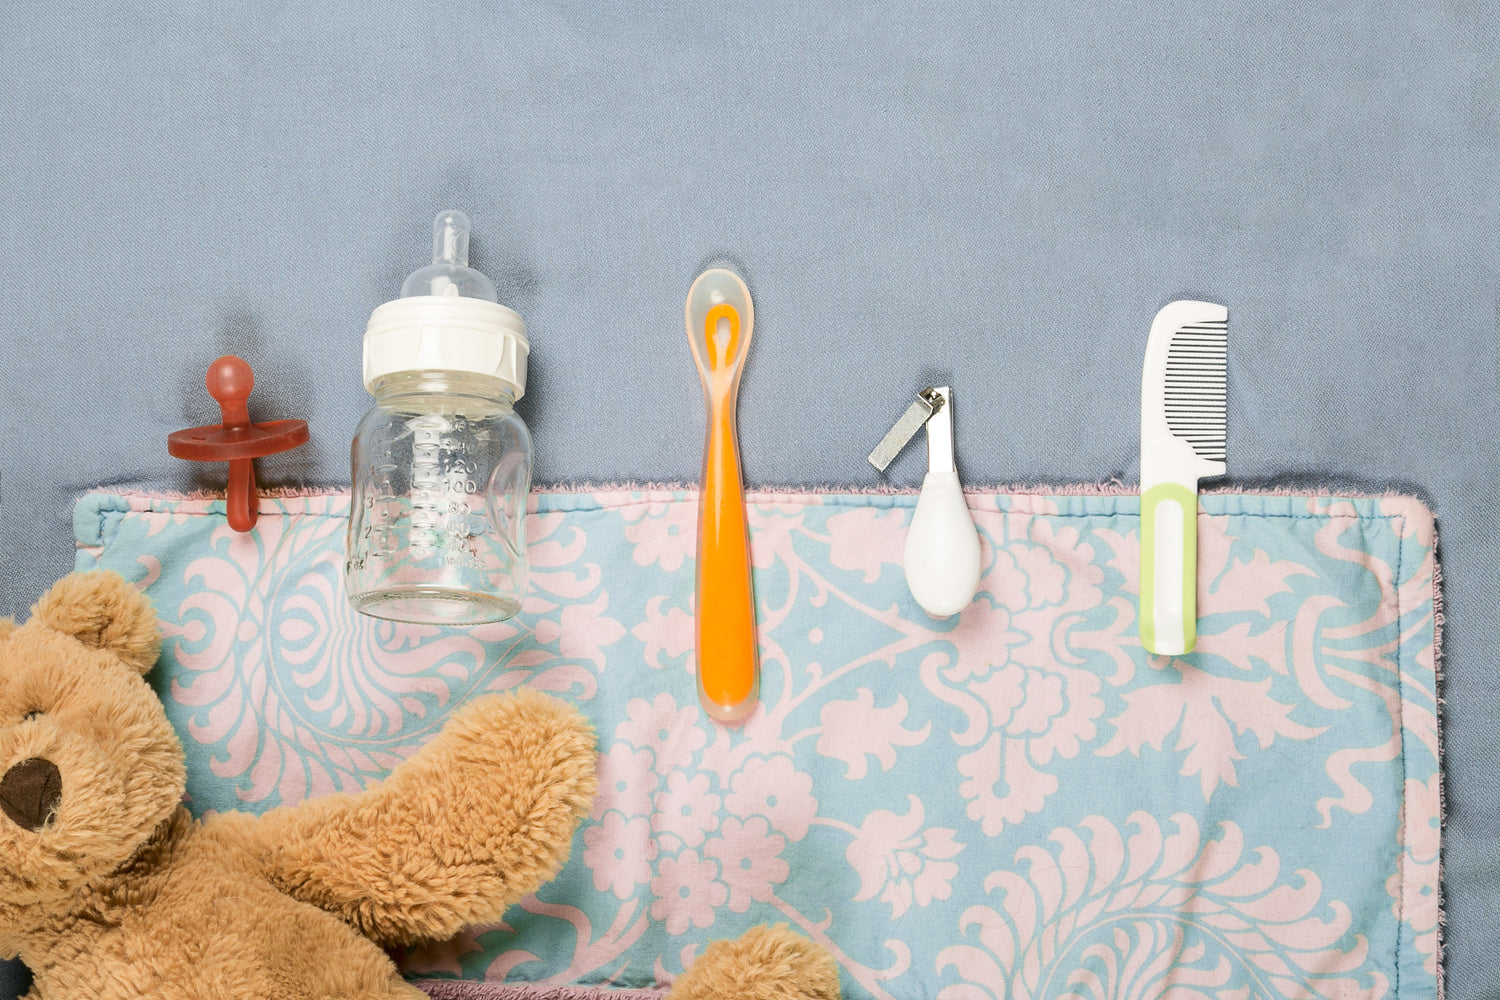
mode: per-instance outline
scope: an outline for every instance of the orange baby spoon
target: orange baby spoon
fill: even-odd
[[[698,692],[704,710],[722,723],[740,723],[754,711],[758,692],[758,650],[748,534],[739,462],[735,417],[738,385],[752,334],[753,308],[748,288],[736,274],[724,269],[710,269],[699,276],[689,290],[686,305],[687,334],[702,381],[708,417],[698,525],[696,600],[696,647]]]

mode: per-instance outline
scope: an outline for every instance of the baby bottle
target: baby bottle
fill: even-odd
[[[470,222],[461,212],[446,211],[435,218],[433,263],[409,275],[398,297],[373,311],[364,338],[364,383],[376,403],[360,423],[352,447],[352,491],[345,571],[347,593],[357,611],[381,618],[429,624],[462,625],[503,620],[518,613],[528,572],[524,526],[533,455],[530,434],[513,407],[524,392],[529,343],[521,316],[498,303],[493,283],[468,265]]]

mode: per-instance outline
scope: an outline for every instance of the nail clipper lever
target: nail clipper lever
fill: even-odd
[[[917,398],[869,455],[867,460],[878,470],[883,472],[922,426],[941,409],[945,401],[943,392],[928,386],[919,392]],[[951,432],[949,437],[951,453]]]

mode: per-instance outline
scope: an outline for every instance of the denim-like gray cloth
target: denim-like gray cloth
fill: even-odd
[[[1049,0],[860,6],[820,2],[533,5],[457,3],[168,3],[9,3],[0,12],[0,293],[0,477],[0,612],[19,612],[71,564],[70,508],[80,491],[107,483],[177,490],[220,486],[223,473],[168,458],[167,433],[217,418],[201,378],[214,356],[238,352],[256,367],[255,417],[308,419],[312,444],[259,466],[263,482],[292,486],[347,484],[347,443],[368,401],[358,378],[365,318],[427,259],[431,215],[452,205],[474,217],[474,259],[525,318],[533,338],[531,381],[520,409],[536,434],[539,482],[696,479],[701,454],[702,400],[681,324],[685,289],[707,262],[728,261],[750,280],[757,318],[740,411],[745,474],[752,484],[875,486],[864,456],[924,383],[953,385],[961,472],[970,483],[1065,483],[1137,476],[1139,369],[1150,316],[1171,298],[1206,297],[1231,309],[1229,484],[1413,491],[1437,508],[1446,574],[1448,988],[1452,1000],[1500,996],[1500,620],[1497,267],[1500,227],[1500,12],[1479,1],[1376,6],[1148,1],[1067,9]],[[924,465],[919,445],[891,466],[889,481],[914,486]]]

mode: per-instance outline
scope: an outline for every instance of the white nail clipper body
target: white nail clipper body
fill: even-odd
[[[924,422],[927,427],[929,462],[904,549],[904,569],[910,591],[919,605],[933,617],[946,617],[962,611],[975,597],[981,573],[981,546],[958,478],[954,456],[950,388],[926,389],[868,459],[882,472],[896,453]]]

